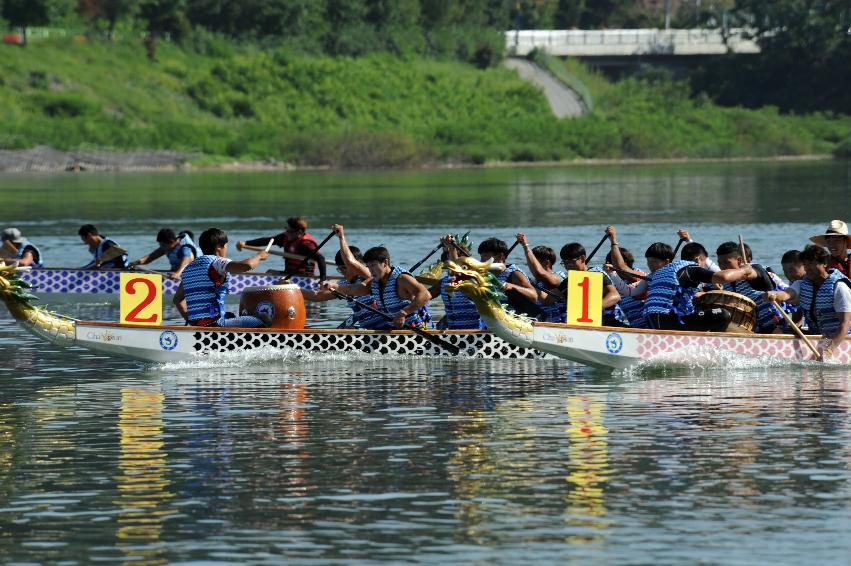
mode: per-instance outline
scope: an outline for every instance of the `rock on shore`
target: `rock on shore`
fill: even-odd
[[[90,171],[133,171],[156,170],[174,170],[184,165],[189,157],[186,153],[164,150],[143,150],[128,152],[93,150],[82,150],[64,151],[45,146],[37,146],[31,149],[15,150],[0,150],[0,172],[20,173],[31,172]]]

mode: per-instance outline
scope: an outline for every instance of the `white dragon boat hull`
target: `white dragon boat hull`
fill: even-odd
[[[118,301],[120,286],[120,275],[123,270],[92,270],[65,268],[35,268],[18,276],[29,284],[41,296],[49,295],[53,299],[64,297],[79,299],[79,295],[98,295]],[[273,285],[281,279],[281,275],[261,273],[244,273],[231,275],[231,295],[237,295],[248,287]],[[319,278],[314,276],[292,276],[289,281],[303,289],[314,290],[319,289]],[[168,271],[159,271],[163,276],[163,294],[172,295],[176,292],[179,282],[168,278]],[[141,272],[129,270],[123,272],[134,273]],[[328,279],[340,279],[337,275]]]
[[[213,328],[178,326],[142,327],[103,322],[75,321],[74,340],[51,340],[62,345],[75,345],[101,352],[149,362],[172,362],[198,359],[215,353],[238,352],[269,348],[296,352],[333,353],[364,353],[381,356],[453,356],[445,350],[408,330],[385,332],[362,330],[321,329],[287,330],[244,328]],[[433,332],[443,340],[460,348],[460,356],[492,359],[541,358],[545,357],[541,352],[512,345],[489,332],[472,331]],[[30,328],[37,336],[46,337],[42,329]]]
[[[697,353],[715,355],[720,358],[724,353],[759,359],[770,359],[797,362],[812,360],[812,355],[806,345],[795,336],[774,334],[765,335],[755,334],[747,335],[727,333],[686,332],[606,327],[588,327],[549,323],[532,323],[532,331],[526,340],[519,341],[514,333],[504,333],[496,326],[495,332],[513,343],[533,348],[557,357],[592,366],[613,369],[624,369],[640,363],[653,361],[679,363],[686,363]],[[846,341],[835,350],[831,362],[845,364],[851,363],[851,341]],[[814,335],[810,340],[814,342],[820,338]]]

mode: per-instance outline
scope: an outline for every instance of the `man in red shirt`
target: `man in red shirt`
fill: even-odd
[[[310,255],[318,246],[317,242],[307,231],[307,221],[302,217],[289,217],[285,231],[273,236],[267,236],[246,241],[237,241],[237,249],[241,250],[246,245],[266,247],[270,239],[274,240],[273,244],[284,249],[285,253],[301,256]],[[321,280],[326,280],[326,259],[319,253],[315,253],[306,266],[303,260],[285,256],[285,267],[284,274],[289,275],[315,275],[315,265],[319,266],[319,276]]]
[[[849,257],[848,249],[851,241],[846,223],[840,220],[832,220],[829,224],[824,234],[821,234],[810,237],[810,240],[817,245],[827,248],[831,256],[828,265],[828,269],[838,269],[847,277],[851,271],[851,257]]]

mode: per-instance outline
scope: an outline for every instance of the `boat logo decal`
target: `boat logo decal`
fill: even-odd
[[[255,313],[258,315],[267,315],[271,318],[274,318],[276,311],[275,307],[273,303],[267,300],[263,300],[258,303],[255,308]]]
[[[606,338],[605,343],[607,351],[613,354],[618,354],[621,350],[623,346],[623,340],[621,336],[617,333],[610,333]]]
[[[107,329],[103,331],[91,331],[87,332],[86,337],[87,339],[100,341],[108,343],[111,342],[117,342],[121,340],[121,336],[115,334],[108,331]]]
[[[170,351],[176,348],[178,344],[178,337],[176,333],[170,330],[162,331],[159,338],[160,347],[164,350]]]

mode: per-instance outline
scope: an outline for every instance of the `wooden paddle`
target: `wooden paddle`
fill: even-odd
[[[0,246],[0,258],[8,258],[18,254],[18,249],[11,240],[4,240],[2,246]]]
[[[680,238],[673,252],[676,259],[676,255],[680,248],[683,243],[687,241],[685,238]]]
[[[519,242],[519,240],[515,240],[515,241],[508,249],[506,253],[506,259],[514,249],[518,246]]]
[[[409,327],[414,333],[456,355],[460,354],[460,348],[438,337],[433,335],[426,331],[414,326]],[[357,300],[353,297],[341,292],[336,289],[331,289],[331,292],[338,298],[352,301],[361,307],[390,321],[395,318],[391,315],[380,311],[367,304]]]
[[[802,340],[814,355],[816,359],[821,360],[822,358],[818,351],[808,338],[794,322],[785,310],[778,304],[776,300],[772,300],[772,302],[781,315],[792,329],[798,338]]]
[[[122,255],[127,253],[127,250],[119,246],[112,246],[105,251],[101,256],[98,256],[97,260],[102,267],[102,264],[117,258]]]
[[[269,254],[279,256],[290,259],[300,260],[304,260],[307,256],[274,250],[268,250],[264,247],[255,246],[246,244],[241,247],[248,250],[260,252],[261,251],[268,251]]]
[[[633,278],[640,279],[650,282],[652,279],[650,276],[642,275],[628,271],[616,268],[612,269],[620,274]]]
[[[590,262],[590,261],[594,256],[603,244],[609,237],[608,233],[606,233],[597,245],[592,251],[586,258],[585,263],[586,261],[586,264]]]
[[[740,252],[745,263],[748,264],[749,262],[747,257],[746,250],[743,238],[741,234],[739,234],[739,240]]]
[[[469,257],[472,255],[463,248],[457,243],[454,240],[450,242],[453,246],[458,252],[460,254],[465,257]]]
[[[423,258],[412,266],[409,270],[412,273],[424,263],[433,255],[442,248],[443,244],[440,243]]]

